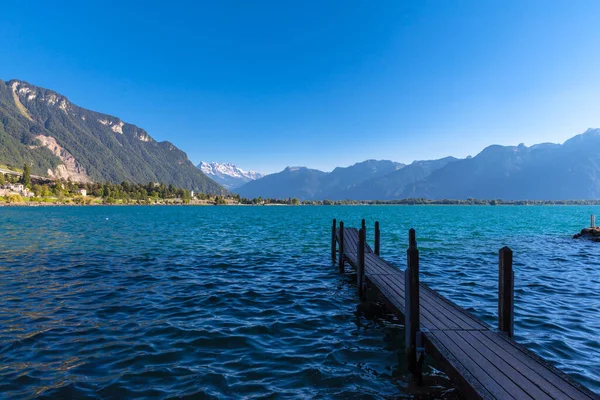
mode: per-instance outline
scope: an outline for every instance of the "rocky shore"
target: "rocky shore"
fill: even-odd
[[[586,228],[582,229],[580,233],[574,235],[573,238],[577,239],[578,238],[582,238],[591,240],[595,242],[600,242],[600,227],[595,227],[593,228],[589,227],[591,228]]]

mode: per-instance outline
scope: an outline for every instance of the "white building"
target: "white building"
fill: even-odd
[[[87,196],[87,192],[86,189],[79,189],[79,193],[83,196],[85,196],[83,197]]]
[[[23,184],[6,184],[1,187],[0,188],[0,195],[17,194],[18,194],[25,197],[32,197],[33,193],[26,188]]]

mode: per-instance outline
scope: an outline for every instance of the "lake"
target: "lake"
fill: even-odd
[[[381,256],[399,267],[405,267],[408,228],[415,227],[421,259],[421,280],[491,325],[496,325],[498,250],[505,245],[514,250],[515,288],[515,339],[595,391],[600,392],[600,244],[570,238],[589,223],[589,215],[600,211],[595,206],[453,206],[133,207],[0,207],[0,397],[95,397],[99,398],[200,396],[205,398],[340,397],[394,398],[430,392],[441,398],[459,398],[451,383],[431,363],[425,367],[425,388],[414,388],[403,366],[403,329],[391,315],[363,313],[351,278],[339,274],[330,259],[331,219],[336,218],[349,226],[359,226],[362,218],[367,219],[368,240],[372,242],[374,220],[381,221]]]

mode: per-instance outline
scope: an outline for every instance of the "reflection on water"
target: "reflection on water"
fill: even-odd
[[[492,325],[496,322],[497,250],[506,244],[515,250],[515,338],[594,389],[600,391],[600,281],[598,244],[571,240],[592,211],[590,207],[126,207],[0,208],[0,274],[0,394],[18,397],[41,395],[51,397],[169,397],[195,394],[207,397],[259,397],[273,395],[302,397],[403,397],[409,395],[454,398],[458,395],[446,378],[429,364],[425,388],[413,388],[402,365],[403,329],[388,315],[363,315],[349,278],[339,275],[328,259],[330,223],[333,217],[358,225],[361,218],[382,221],[382,255],[403,268],[407,228],[415,227],[422,259],[423,280]]]

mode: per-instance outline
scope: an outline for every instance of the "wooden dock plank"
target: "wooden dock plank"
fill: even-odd
[[[473,339],[471,332],[477,335],[479,331],[455,331],[451,332],[445,332],[447,336],[461,347],[477,364],[479,368],[483,369],[497,382],[515,398],[526,398],[528,396],[534,399],[547,400],[552,399],[547,393],[541,390],[536,386],[523,374],[518,371],[496,354],[483,345],[478,341]]]
[[[516,342],[489,330],[488,332],[482,332],[482,336],[488,339],[487,344],[494,343],[505,351],[509,353],[528,367],[521,370],[527,372],[531,377],[535,376],[527,370],[532,370],[568,396],[568,398],[574,399],[599,400],[600,396],[597,395],[573,380],[561,371],[556,368],[543,359]]]
[[[385,280],[384,276],[380,275],[372,275],[374,276],[368,277],[376,286],[378,290],[384,294],[393,307],[395,312],[399,317],[404,318],[404,309],[405,305],[404,292],[400,291],[399,287]],[[424,307],[420,307],[421,315],[421,323],[424,328],[432,330],[438,330],[444,327],[441,322],[437,320],[435,316],[430,313],[428,309]]]
[[[513,347],[509,342],[505,341],[506,346],[501,346],[488,338],[486,332],[467,332],[472,342],[478,342],[498,357],[528,379],[532,384],[538,387],[546,393],[550,398],[563,400],[570,399],[580,396],[580,392],[565,381],[554,381],[554,374],[547,374],[547,369],[542,367],[541,374],[535,371],[541,366],[531,367],[528,359],[525,354],[517,350],[513,352],[509,349]]]
[[[404,316],[405,297],[404,290],[404,279],[403,275],[393,274],[373,274],[366,277],[381,291],[385,291],[395,298],[394,304],[398,304],[398,312]],[[427,329],[436,330],[447,328],[448,323],[453,324],[446,317],[433,314],[424,301],[420,306],[420,311],[423,318],[422,323],[423,327]]]
[[[422,288],[420,296],[421,302],[427,309],[431,313],[443,324],[436,329],[471,329],[486,330],[490,329],[478,321],[472,316],[468,315],[456,305],[447,303],[441,300],[439,296],[435,296],[433,291],[425,285],[421,285]],[[380,282],[384,279],[389,280],[391,284],[401,289],[402,297],[404,297],[404,274],[395,268],[391,271],[380,264],[372,263],[367,265],[366,272],[368,278],[376,282]],[[372,279],[373,275],[386,275],[387,278]],[[435,329],[432,327],[426,327],[429,329]]]
[[[421,282],[419,291],[421,324],[424,343],[428,353],[432,355],[456,383],[467,398],[494,399],[573,399],[600,400],[599,396],[581,385],[536,355],[503,334],[492,330],[484,323],[459,306]],[[366,244],[364,272],[369,285],[377,289],[384,301],[399,317],[404,318],[405,306],[405,297],[404,272],[379,257]],[[358,249],[359,231],[355,228],[344,228],[344,254],[339,256],[356,268],[358,261]],[[336,236],[338,241],[340,237],[338,232]]]
[[[466,369],[474,379],[475,378],[480,385],[484,386],[494,399],[530,399],[531,397],[526,394],[522,397],[514,397],[483,368],[478,365],[460,345],[456,343],[448,336],[448,332],[440,331],[425,332],[425,337],[433,336],[443,345],[448,352],[452,353],[461,365],[462,369]]]

